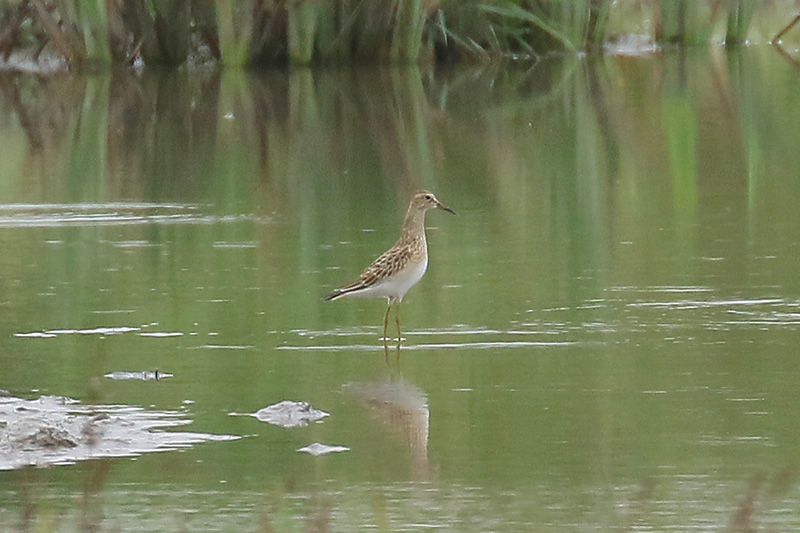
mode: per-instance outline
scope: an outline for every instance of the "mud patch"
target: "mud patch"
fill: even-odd
[[[319,456],[331,453],[338,453],[348,451],[351,449],[347,447],[335,445],[327,445],[316,442],[312,444],[298,449],[295,451],[307,453],[313,456]]]
[[[300,427],[305,427],[311,422],[317,422],[328,416],[329,413],[316,409],[307,402],[285,400],[261,409],[251,415],[261,421],[285,428]]]
[[[134,372],[126,371],[122,371],[112,372],[104,375],[104,377],[114,380],[130,380],[153,381],[158,381],[173,377],[173,374],[168,373],[157,370],[155,371],[138,371]]]
[[[140,407],[121,405],[83,405],[69,397],[45,396],[32,400],[0,396],[0,470],[10,470],[29,465],[42,466],[72,464],[78,461],[104,457],[126,457],[190,447],[203,442],[237,440],[239,436],[162,430],[186,425],[192,422],[183,412],[147,410]]]

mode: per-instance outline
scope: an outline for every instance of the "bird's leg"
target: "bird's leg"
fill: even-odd
[[[402,338],[400,326],[400,320],[399,315],[400,307],[399,302],[396,306],[396,315],[395,320],[397,328],[397,332],[398,338],[397,336],[398,347],[401,342]]]
[[[388,341],[387,333],[388,321],[389,314],[391,307],[392,303],[390,299],[388,306],[387,307],[387,308],[384,320],[383,339],[385,345]]]
[[[384,342],[384,355],[385,361],[390,370],[392,369],[392,365],[389,359],[389,347],[387,342]],[[397,370],[399,373],[399,368],[401,347],[401,343],[399,341],[396,346],[395,353],[396,353],[395,360],[397,365]]]

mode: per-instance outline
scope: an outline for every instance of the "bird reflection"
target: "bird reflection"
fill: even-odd
[[[390,430],[390,434],[409,448],[412,454],[414,472],[422,476],[428,472],[428,447],[430,414],[426,395],[421,389],[397,376],[384,381],[348,383],[343,386],[344,390],[352,395],[368,408],[372,417]]]

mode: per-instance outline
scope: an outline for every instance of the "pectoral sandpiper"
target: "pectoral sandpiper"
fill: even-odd
[[[343,297],[384,297],[389,300],[384,320],[384,341],[388,340],[387,329],[389,315],[392,305],[396,304],[396,319],[398,343],[401,339],[399,312],[399,305],[407,291],[417,283],[425,274],[428,263],[428,256],[424,222],[426,211],[435,207],[456,215],[453,210],[439,202],[431,192],[422,189],[412,195],[404,222],[402,235],[395,245],[380,256],[366,268],[357,280],[334,291],[323,299],[327,301]]]

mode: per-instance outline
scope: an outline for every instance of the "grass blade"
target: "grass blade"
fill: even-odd
[[[577,51],[576,45],[562,32],[532,12],[524,9],[515,4],[508,3],[500,5],[481,4],[480,9],[486,12],[495,14],[500,16],[534,24],[534,25],[542,30],[555,39],[567,49],[571,51]]]

